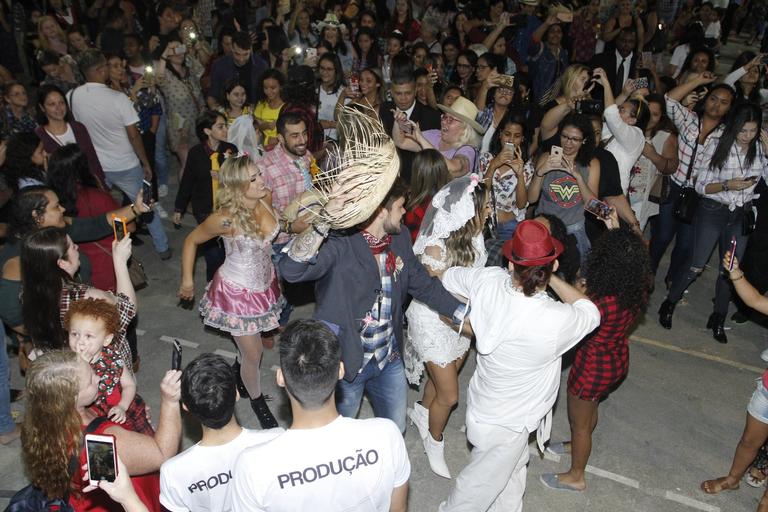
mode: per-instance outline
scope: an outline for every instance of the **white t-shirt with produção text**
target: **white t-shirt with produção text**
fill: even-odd
[[[290,429],[271,442],[246,450],[235,463],[233,505],[234,512],[269,511],[305,511],[320,510],[354,512],[384,512],[389,510],[393,490],[407,483],[410,473],[410,463],[403,438],[398,428],[391,420],[382,418],[354,419],[340,416],[328,424],[316,429]]]
[[[257,430],[243,429],[241,434],[227,444],[216,446],[204,446],[197,444],[163,463],[160,472],[160,482],[161,488],[160,503],[171,512],[229,512],[232,508],[232,491],[233,469],[236,459],[244,450],[270,441],[285,431],[281,428],[266,430]]]

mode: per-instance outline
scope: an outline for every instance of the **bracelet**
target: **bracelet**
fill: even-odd
[[[744,277],[744,273],[743,270],[739,276],[735,278],[731,277],[730,279],[732,282],[735,281],[742,279]]]
[[[723,189],[723,191],[729,191],[728,181],[726,180],[721,183],[721,185]]]
[[[131,203],[130,206],[131,210],[135,216],[136,217],[138,218],[140,215],[136,210],[134,206],[134,203]]]

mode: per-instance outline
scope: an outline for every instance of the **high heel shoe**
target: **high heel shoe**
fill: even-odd
[[[707,328],[712,329],[713,337],[718,342],[723,344],[727,344],[728,342],[727,336],[725,332],[724,326],[724,322],[725,318],[721,315],[717,313],[712,313],[709,318],[707,324]]]
[[[239,394],[241,398],[249,399],[250,397],[248,392],[242,380],[241,373],[241,366],[239,360],[236,360],[232,365],[232,369],[235,374],[236,378],[236,387]]]
[[[441,441],[435,441],[430,433],[427,433],[426,437],[423,438],[423,442],[426,454],[432,471],[439,476],[450,479],[451,477],[449,469],[445,461],[444,454],[444,436],[441,436]]]
[[[419,435],[421,439],[429,435],[429,428],[428,424],[429,410],[422,406],[419,402],[415,402],[413,408],[408,410],[408,415],[411,421],[411,424],[416,426],[419,432]]]
[[[264,429],[268,429],[275,428],[279,426],[277,421],[271,412],[266,402],[263,393],[256,398],[251,400],[250,401],[251,406],[263,430]]]
[[[666,329],[671,329],[672,325],[672,318],[674,311],[675,307],[675,303],[668,300],[665,300],[660,307],[658,312],[659,316],[659,321],[660,325]]]

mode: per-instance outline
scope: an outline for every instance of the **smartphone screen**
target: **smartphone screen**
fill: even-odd
[[[606,219],[609,217],[612,211],[611,207],[607,204],[594,198],[592,198],[585,207],[585,210],[593,214],[599,218]]]
[[[85,437],[87,460],[88,464],[89,478],[91,484],[97,485],[99,481],[104,480],[111,482],[115,481],[117,473],[114,437],[107,435],[99,435],[87,434]]]
[[[728,270],[732,272],[735,262],[735,258],[737,243],[736,237],[734,235],[731,240],[730,247],[730,251],[731,255],[728,266]]]
[[[124,218],[119,218],[113,215],[113,232],[115,240],[119,241],[123,239],[127,234],[127,230],[126,223]]]
[[[152,199],[152,187],[151,183],[146,180],[142,180],[143,202],[148,205]]]
[[[181,370],[182,360],[182,348],[178,340],[174,339],[173,344],[172,354],[171,367],[172,370]]]

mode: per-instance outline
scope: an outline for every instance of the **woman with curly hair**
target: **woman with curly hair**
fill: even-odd
[[[182,281],[178,295],[181,299],[190,301],[194,299],[194,266],[197,247],[214,238],[221,237],[225,246],[226,258],[207,287],[199,308],[206,325],[228,332],[232,335],[242,358],[240,374],[252,407],[262,427],[266,429],[278,426],[261,392],[259,367],[262,353],[261,333],[276,329],[285,300],[281,294],[275,270],[271,260],[271,243],[279,231],[279,224],[272,208],[271,193],[265,186],[260,169],[251,161],[248,155],[229,158],[221,167],[219,175],[219,189],[216,197],[217,209],[185,239],[182,256]]]
[[[445,461],[443,432],[451,411],[458,401],[459,387],[458,375],[469,349],[470,337],[457,335],[452,328],[444,324],[437,313],[418,300],[414,300],[406,312],[409,323],[408,338],[411,343],[405,352],[406,377],[413,384],[418,384],[425,365],[429,376],[424,388],[422,400],[409,410],[410,421],[418,427],[432,471],[445,478],[451,478]],[[440,277],[448,267],[483,268],[487,260],[482,231],[490,211],[490,196],[487,188],[475,173],[454,180],[439,190],[433,198],[422,223],[414,247],[414,252],[432,276]]]
[[[98,379],[89,364],[72,351],[55,351],[40,356],[27,371],[26,385],[27,403],[21,435],[23,460],[30,482],[52,500],[56,499],[67,500],[75,511],[109,511],[117,508],[104,492],[87,493],[81,468],[86,462],[83,438],[85,432],[115,436],[116,453],[123,462],[138,497],[150,511],[159,511],[159,468],[163,462],[176,454],[181,436],[180,397],[180,372],[171,370],[166,373],[160,385],[161,399],[157,431],[154,437],[126,430],[117,424],[98,416],[91,407],[98,394]]]
[[[629,358],[628,335],[647,303],[650,280],[650,266],[648,252],[641,238],[625,227],[606,231],[592,247],[585,272],[586,294],[597,307],[601,315],[600,327],[577,347],[574,361],[569,373],[567,388],[567,404],[572,441],[564,443],[550,443],[549,450],[559,454],[571,452],[571,466],[568,472],[557,474],[543,474],[540,480],[549,488],[582,491],[586,488],[585,470],[592,446],[592,434],[597,423],[599,402],[619,386],[628,373]],[[615,212],[606,223],[610,228],[618,226],[618,217]]]

